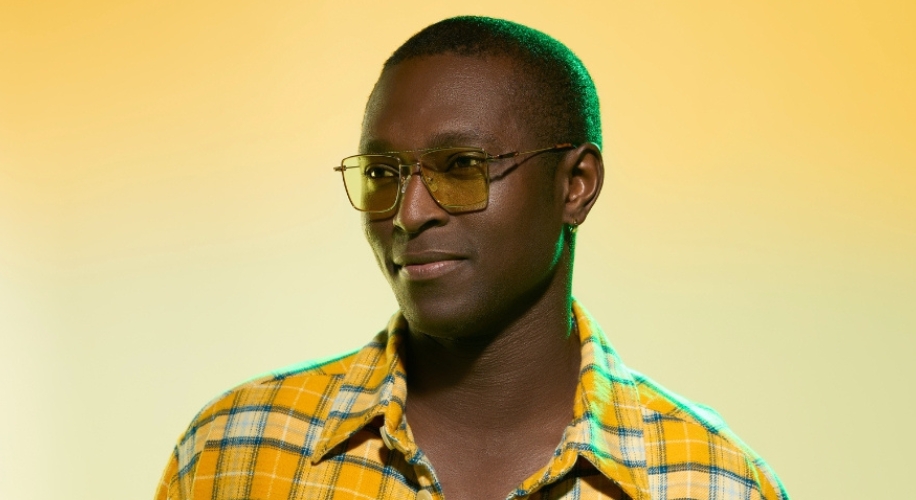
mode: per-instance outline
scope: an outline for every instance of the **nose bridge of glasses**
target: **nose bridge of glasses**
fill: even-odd
[[[406,191],[407,185],[411,176],[422,173],[421,166],[421,162],[418,158],[415,162],[399,163],[400,189],[402,196]]]

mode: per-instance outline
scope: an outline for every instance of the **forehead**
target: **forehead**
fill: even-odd
[[[525,137],[522,115],[518,97],[525,78],[510,59],[502,57],[472,57],[452,55],[436,55],[410,59],[384,71],[370,97],[364,120],[360,147],[365,151],[418,149],[443,146],[516,147]]]

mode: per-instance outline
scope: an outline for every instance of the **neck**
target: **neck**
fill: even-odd
[[[561,423],[564,427],[571,418],[580,362],[579,338],[570,320],[570,302],[567,281],[552,291],[553,285],[521,314],[484,336],[458,339],[444,339],[413,332],[407,338],[408,414],[410,421],[427,418],[480,433],[482,429],[495,432],[521,431],[529,420],[532,426]]]

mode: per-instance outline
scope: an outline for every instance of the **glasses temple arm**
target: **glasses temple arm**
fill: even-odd
[[[526,154],[533,154],[567,149],[571,149],[575,147],[572,143],[562,143],[551,147],[535,150],[520,152],[517,151],[494,156],[491,157],[491,159],[503,159],[515,157]]]

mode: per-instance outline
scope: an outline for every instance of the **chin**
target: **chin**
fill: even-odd
[[[433,337],[454,339],[474,337],[478,332],[480,323],[479,319],[482,315],[477,304],[470,304],[466,302],[456,302],[454,296],[444,297],[437,299],[428,295],[418,297],[411,297],[406,300],[399,299],[400,308],[412,331],[416,333],[422,333]]]

